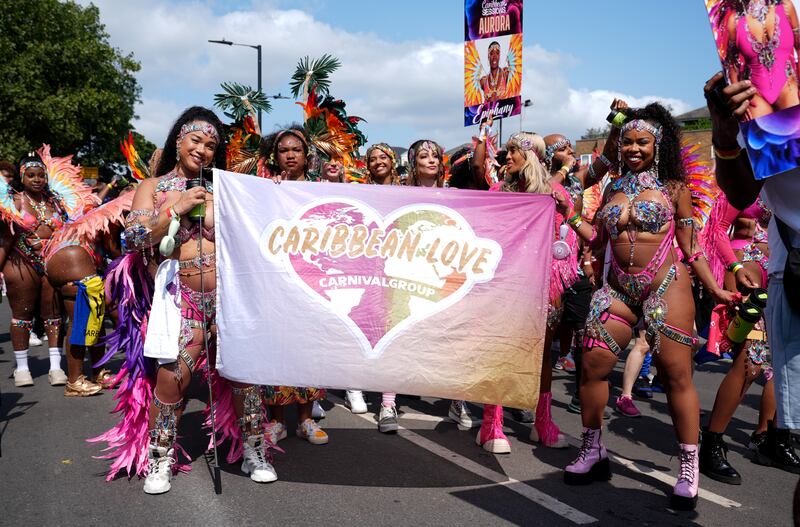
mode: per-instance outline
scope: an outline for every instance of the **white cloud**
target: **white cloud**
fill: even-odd
[[[371,141],[385,141],[404,146],[421,137],[433,138],[448,147],[468,141],[474,130],[463,128],[463,43],[435,41],[389,42],[373,34],[347,32],[315,19],[313,15],[299,10],[281,10],[267,6],[217,15],[204,2],[170,4],[164,0],[129,2],[95,0],[113,44],[126,52],[133,52],[143,67],[138,77],[143,89],[142,102],[136,109],[139,120],[133,124],[152,141],[162,143],[171,124],[184,107],[194,104],[210,105],[221,81],[235,81],[255,85],[256,51],[206,43],[208,38],[263,44],[263,81],[265,93],[288,92],[288,80],[300,56],[332,53],[341,59],[343,66],[333,77],[332,94],[348,101],[348,111],[369,121],[362,125]],[[574,139],[590,127],[602,126],[612,98],[621,96],[634,106],[659,98],[679,113],[690,110],[685,101],[617,93],[602,89],[583,89],[570,86],[564,71],[577,63],[576,59],[535,45],[524,48],[523,97],[532,99],[535,105],[526,111],[522,128],[543,133],[563,132]],[[300,118],[300,110],[289,101],[275,101],[275,113],[264,118],[264,129]],[[518,117],[506,121],[504,135],[519,128]]]

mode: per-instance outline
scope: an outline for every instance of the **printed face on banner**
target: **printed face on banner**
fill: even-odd
[[[301,208],[290,220],[274,220],[262,233],[259,244],[263,257],[284,267],[295,282],[310,296],[336,314],[360,342],[365,358],[379,357],[391,340],[418,322],[456,303],[467,295],[475,284],[492,280],[503,250],[496,241],[476,236],[468,222],[456,211],[440,205],[418,205],[400,208],[383,217],[366,204],[356,200],[333,198],[316,200]]]
[[[522,81],[522,34],[516,34],[503,37],[465,42],[465,127],[478,124],[490,117],[501,118],[517,115],[521,111],[520,100]]]
[[[796,0],[705,0],[720,60],[729,83],[749,79],[757,91],[740,126],[756,178],[761,179],[797,168],[800,164],[800,87],[798,83],[798,51],[800,47],[800,27]]]

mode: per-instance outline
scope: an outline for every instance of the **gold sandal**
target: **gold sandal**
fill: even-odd
[[[68,382],[65,387],[64,397],[85,397],[94,395],[102,391],[103,387],[99,384],[94,383],[90,381],[82,374],[74,383]]]

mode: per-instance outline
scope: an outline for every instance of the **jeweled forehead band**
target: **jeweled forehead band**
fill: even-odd
[[[566,146],[572,146],[571,142],[565,138],[557,141],[553,144],[547,147],[546,148],[546,158],[548,161],[552,160],[554,154],[562,148]]]
[[[205,122],[200,122],[198,123],[187,123],[181,126],[180,132],[177,138],[176,143],[179,145],[186,136],[190,133],[199,131],[219,141],[219,134],[215,127],[209,123]]]
[[[416,166],[416,157],[417,153],[423,150],[427,150],[431,152],[431,153],[435,153],[438,158],[441,154],[441,148],[438,144],[433,141],[428,140],[424,140],[417,149],[410,149],[408,152],[408,161],[412,166]]]
[[[655,137],[656,142],[660,142],[662,138],[662,130],[661,126],[657,126],[652,124],[647,121],[640,119],[635,119],[626,123],[621,130],[621,135],[623,135],[629,131],[634,130],[647,132]]]
[[[20,166],[20,175],[22,176],[27,168],[34,168],[39,167],[46,171],[46,167],[43,162],[36,160],[32,160],[24,163]]]
[[[529,151],[533,149],[533,141],[530,139],[519,133],[512,136],[509,140],[509,143],[518,146],[520,150]]]

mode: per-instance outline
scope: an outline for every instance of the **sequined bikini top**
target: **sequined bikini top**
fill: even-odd
[[[154,193],[174,191],[183,192],[186,190],[187,179],[174,171],[167,174],[160,180],[155,189]],[[189,227],[184,227],[182,224],[176,235],[176,240],[182,244],[192,238],[196,238],[196,234],[200,232],[200,223],[194,223]],[[215,241],[215,231],[214,227],[207,229],[203,226],[202,233],[204,238],[209,241]],[[205,188],[207,192],[213,193],[213,183],[210,181],[205,181]],[[163,204],[165,197],[156,202],[156,209],[159,209]]]
[[[628,198],[628,204],[608,204],[598,213],[597,217],[606,227],[612,239],[618,238],[621,230],[629,229],[633,225],[636,231],[648,232],[655,234],[659,232],[673,219],[674,215],[670,197],[662,183],[658,181],[656,173],[652,170],[640,173],[631,173],[612,182],[609,196],[621,192]],[[635,199],[645,190],[656,190],[662,193],[670,206],[654,200]],[[628,215],[626,225],[620,230],[620,222],[627,211]]]
[[[167,174],[160,180],[155,189],[155,192],[160,192],[177,191],[182,192],[186,190],[187,179],[173,170]],[[205,180],[205,188],[207,192],[213,193],[213,182]]]
[[[201,227],[200,223],[194,223],[189,227],[184,227],[182,224],[176,235],[176,240],[182,244],[190,239],[195,238]],[[213,227],[207,229],[203,226],[202,231],[203,237],[207,240],[212,242],[215,241],[215,228]]]

